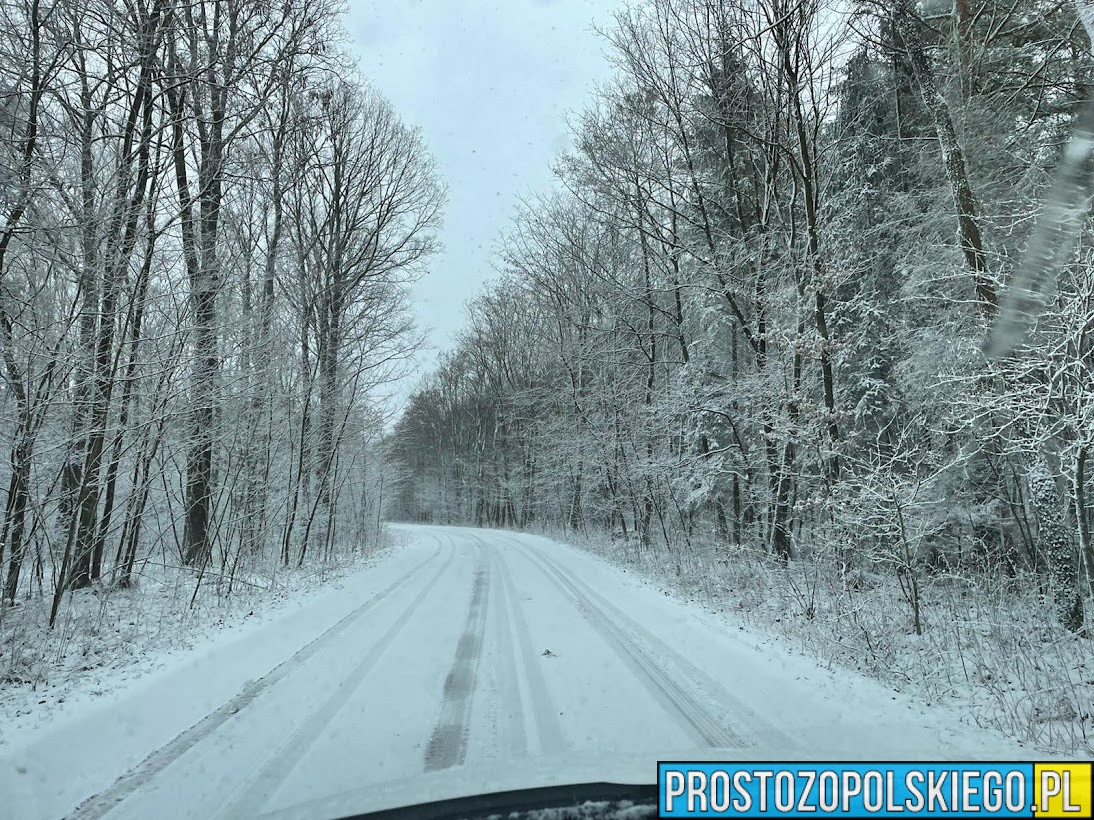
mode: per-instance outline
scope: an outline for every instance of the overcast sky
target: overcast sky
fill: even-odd
[[[415,289],[415,305],[419,321],[434,348],[446,348],[462,322],[462,306],[494,272],[490,269],[491,247],[512,214],[517,196],[548,185],[552,158],[567,147],[566,115],[581,110],[596,82],[609,76],[602,43],[591,28],[608,22],[622,0],[350,0],[346,25],[363,72],[409,124],[420,126],[450,193],[442,240],[446,250],[432,262],[430,274]],[[421,356],[424,369],[433,366],[434,351]]]

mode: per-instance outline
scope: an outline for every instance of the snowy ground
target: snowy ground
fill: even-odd
[[[764,550],[696,540],[682,549],[636,549],[635,545],[590,534],[580,545],[629,573],[640,575],[694,606],[721,613],[753,635],[832,665],[860,672],[900,692],[959,710],[967,723],[999,730],[1016,740],[1086,759],[1094,752],[1094,641],[1087,635],[1074,635],[1059,626],[1053,604],[1042,597],[1039,587],[1043,579],[1029,573],[1012,577],[934,572],[919,577],[923,634],[915,635],[913,614],[906,592],[892,568],[838,576],[836,555],[822,551],[786,566]]]
[[[535,536],[457,528],[407,527],[408,545],[285,616],[254,627],[234,641],[213,644],[179,664],[28,731],[15,731],[0,752],[0,789],[13,816],[30,818],[81,817],[319,817],[486,791],[573,781],[652,782],[657,758],[854,759],[1032,759],[1045,753],[964,724],[955,711],[929,706],[845,670],[832,671],[753,635],[729,618],[678,601],[596,557]]]
[[[240,642],[272,621],[288,617],[313,598],[338,588],[344,574],[365,571],[383,556],[383,549],[337,563],[286,569],[279,566],[237,572],[231,582],[209,570],[199,576],[193,569],[151,561],[137,567],[136,582],[129,590],[100,584],[65,597],[55,629],[47,627],[51,598],[41,594],[0,611],[0,749],[58,720],[63,720],[105,699],[123,697],[131,686],[147,676],[167,672],[189,661],[196,651],[208,651],[224,643]]]

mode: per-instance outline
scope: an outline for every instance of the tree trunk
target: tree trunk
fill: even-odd
[[[969,180],[963,152],[955,130],[947,101],[939,90],[923,46],[921,34],[922,23],[914,14],[906,0],[902,0],[894,15],[894,26],[908,53],[915,79],[927,109],[931,114],[939,141],[945,170],[955,204],[960,242],[966,265],[973,278],[978,305],[982,313],[989,318],[994,316],[998,302],[996,286],[990,275],[983,241],[979,225],[978,204]]]
[[[1030,499],[1036,513],[1038,525],[1038,546],[1048,565],[1050,591],[1059,621],[1068,631],[1077,632],[1083,628],[1083,600],[1079,592],[1077,558],[1074,541],[1064,518],[1061,500],[1056,483],[1045,460],[1039,459],[1031,465],[1027,477],[1030,493]]]

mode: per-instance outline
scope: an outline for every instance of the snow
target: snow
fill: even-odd
[[[732,619],[677,600],[593,555],[534,536],[459,528],[403,527],[408,545],[282,616],[204,645],[181,661],[93,701],[80,701],[34,731],[12,731],[0,757],[0,789],[11,817],[57,818],[96,794],[75,817],[146,817],[331,816],[456,796],[584,781],[653,782],[657,759],[1042,759],[1051,755],[963,723],[958,712],[928,705],[844,669],[829,670],[770,641],[759,640]],[[450,744],[442,755],[426,753],[438,736]]]
[[[276,571],[265,577],[254,575],[255,584],[237,577],[233,596],[220,595],[208,572],[194,607],[190,607],[195,577],[191,569],[149,564],[140,572],[138,585],[129,590],[97,586],[66,596],[55,630],[48,629],[49,596],[38,596],[4,612],[0,635],[5,657],[0,672],[0,748],[32,733],[37,733],[83,709],[121,696],[139,681],[192,660],[196,652],[208,651],[221,644],[239,642],[273,620],[285,619],[333,583],[336,589],[345,571],[364,571],[377,556],[359,556],[355,564],[330,565],[318,572],[313,568]]]
[[[1085,758],[1092,749],[1087,726],[1092,704],[1094,652],[1090,641],[1060,628],[1052,602],[1039,594],[1037,576],[1020,575],[1004,583],[978,584],[946,574],[924,574],[920,579],[921,614],[927,627],[922,635],[914,634],[912,615],[898,576],[857,570],[850,579],[840,579],[834,558],[824,555],[784,565],[760,549],[699,541],[687,550],[636,550],[591,534],[581,545],[661,593],[670,594],[721,619],[730,628],[780,653],[801,654],[824,664],[862,673],[891,689],[959,711],[964,722],[998,730],[1023,742]]]
[[[25,704],[41,694],[19,690],[5,692],[3,719],[0,723],[0,793],[20,809],[12,817],[60,817],[87,797],[109,787],[116,778],[205,717],[245,692],[247,687],[359,606],[362,599],[408,568],[410,557],[399,553],[375,568],[367,564],[330,586],[290,599],[263,615],[252,615],[231,629],[223,628],[190,634],[195,645],[191,650],[149,648],[127,665],[116,660],[78,681],[68,678],[57,685],[63,691],[34,711]]]

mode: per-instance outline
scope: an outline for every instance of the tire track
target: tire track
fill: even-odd
[[[247,789],[219,815],[226,818],[235,818],[253,815],[285,779],[354,694],[383,654],[408,624],[411,617],[444,575],[456,557],[453,551],[433,576],[396,618],[394,623],[369,650],[358,664],[319,708],[303,720],[295,732],[282,743],[280,751],[266,763]]]
[[[527,622],[512,580],[511,572],[498,548],[490,545],[483,539],[473,536],[488,551],[497,568],[496,574],[499,597],[506,604],[499,609],[499,616],[505,620],[499,626],[509,644],[508,656],[515,668],[518,655],[523,669],[529,702],[527,711],[522,709],[519,715],[522,732],[529,723],[538,737],[540,755],[552,755],[564,753],[569,747],[557,718],[558,712],[553,703],[536,655],[533,651],[533,644]]]
[[[619,610],[563,569],[510,538],[521,554],[537,567],[555,587],[573,602],[586,621],[611,645],[618,655],[636,674],[650,692],[670,713],[675,714],[699,741],[713,748],[744,746],[746,739],[731,727],[725,715],[713,713],[696,695],[680,684],[681,680],[694,681],[706,676],[667,646],[660,646],[665,659],[654,657],[642,643],[661,643]],[[665,660],[686,673],[674,675]]]
[[[440,716],[425,749],[424,764],[426,773],[463,764],[467,750],[472,697],[475,691],[485,629],[490,579],[490,564],[482,559],[480,546],[476,544],[480,555],[472,587],[472,595],[463,630],[458,642],[454,659],[443,686]]]
[[[353,610],[329,628],[262,677],[246,683],[237,695],[161,748],[153,752],[142,762],[118,779],[107,789],[85,800],[68,816],[74,820],[85,820],[102,817],[174,761],[218,729],[239,712],[247,707],[264,692],[301,667],[328,645],[334,642],[380,602],[408,583],[441,553],[441,542],[438,538],[437,548],[428,558],[412,568],[360,606]]]
[[[528,752],[528,735],[524,701],[518,668],[516,642],[513,636],[510,596],[504,572],[495,551],[480,543],[480,547],[487,549],[490,565],[491,577],[495,580],[493,614],[487,618],[492,621],[496,659],[494,664],[497,677],[496,690],[496,703],[492,704],[497,722],[495,729],[498,741],[495,750],[499,755],[526,756]],[[504,716],[508,717],[507,731],[501,726]]]
[[[659,657],[676,667],[676,680],[689,681],[696,693],[705,701],[719,704],[735,721],[752,740],[759,737],[785,748],[794,748],[798,744],[791,736],[778,728],[732,694],[720,683],[665,641],[655,635],[601,595],[572,572],[553,559],[537,553],[542,560],[549,564],[580,588],[609,615],[611,620],[628,628],[639,642],[654,648]],[[507,537],[523,549],[536,552],[531,546],[520,545],[515,538]]]

